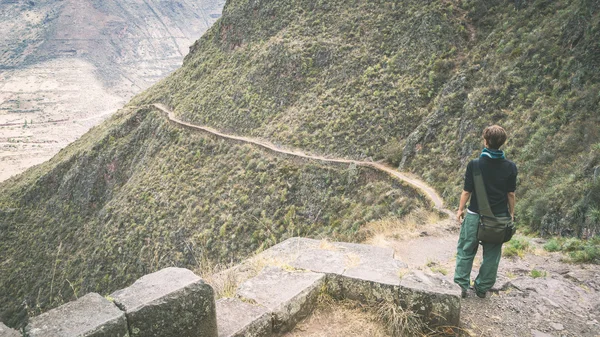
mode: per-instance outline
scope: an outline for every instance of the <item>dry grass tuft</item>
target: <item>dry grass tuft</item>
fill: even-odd
[[[361,262],[360,256],[354,253],[348,253],[347,255],[346,253],[344,260],[345,264],[345,268],[348,269],[356,267],[360,264],[360,260]]]
[[[319,245],[319,249],[324,250],[337,250],[337,248],[330,242],[326,239],[324,239],[320,241]]]
[[[449,272],[448,271],[444,265],[443,265],[438,261],[432,260],[428,260],[427,264],[426,262],[426,267],[428,267],[432,272],[436,273],[440,273],[444,275],[448,275]]]
[[[203,280],[213,287],[216,298],[230,298],[235,296],[238,286],[247,280],[256,276],[266,267],[277,267],[289,271],[295,271],[296,269],[289,265],[287,260],[266,256],[259,255],[249,259],[243,264],[234,266],[228,265],[212,264],[205,262],[194,270],[195,273],[201,276]],[[289,258],[293,260],[297,257],[293,255]]]
[[[307,318],[298,324],[294,330],[282,336],[289,337],[354,337],[365,336],[376,337],[391,336],[395,337],[400,336],[455,336],[460,333],[466,336],[474,336],[468,331],[456,327],[444,326],[434,328],[428,327],[419,315],[409,310],[403,309],[394,303],[387,302],[375,305],[364,305],[359,302],[346,299],[339,301],[334,299],[326,293],[326,289],[322,289],[316,310]]]
[[[207,265],[200,269],[194,271],[199,274],[204,281],[213,287],[216,299],[223,298],[229,298],[234,297],[238,285],[240,281],[236,272],[233,268],[228,268],[222,265],[217,264],[215,265]]]
[[[436,224],[441,221],[439,214],[433,211],[420,208],[402,217],[390,217],[367,223],[362,230],[367,238],[364,243],[379,246],[386,246],[388,239],[408,239],[418,237],[427,226]]]
[[[326,295],[321,295],[319,299],[319,303],[317,308],[312,315],[297,325],[294,330],[284,335],[287,337],[360,337],[364,336],[381,337],[388,336],[385,327],[381,322],[376,312],[367,307],[365,307],[356,302],[347,300],[337,301]]]
[[[409,310],[406,310],[394,303],[386,302],[379,305],[377,312],[378,315],[385,325],[389,335],[394,337],[407,336],[421,336],[426,327],[426,325],[419,315]]]

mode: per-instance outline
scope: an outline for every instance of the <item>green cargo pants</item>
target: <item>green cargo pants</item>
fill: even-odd
[[[478,249],[479,243],[477,239],[477,232],[479,220],[479,215],[471,214],[467,213],[462,224],[457,249],[456,266],[454,280],[461,288],[468,289],[470,284],[470,277],[473,261]],[[502,244],[483,243],[483,261],[479,269],[479,273],[475,281],[475,286],[479,292],[486,292],[495,284],[496,280],[499,263],[501,256],[501,250]]]

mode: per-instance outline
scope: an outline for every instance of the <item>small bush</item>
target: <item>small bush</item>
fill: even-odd
[[[530,276],[533,278],[545,277],[547,276],[547,272],[546,271],[540,270],[532,269],[530,273]]]
[[[551,238],[544,246],[544,250],[551,252],[561,251],[567,253],[571,262],[580,263],[600,263],[600,237],[596,236],[588,240],[583,240],[575,238],[564,239],[562,238]]]
[[[522,237],[513,237],[505,246],[503,252],[503,256],[508,257],[519,256],[520,258],[524,257],[525,252],[530,249],[530,243],[526,238]]]
[[[554,252],[562,250],[562,243],[559,239],[555,238],[551,238],[543,247],[544,249],[549,252]]]
[[[568,238],[564,243],[562,249],[563,250],[567,252],[572,252],[579,251],[583,249],[584,249],[584,244],[582,240],[575,238]]]
[[[402,160],[404,144],[396,139],[393,139],[382,147],[379,155],[389,163],[394,166],[398,166]]]
[[[582,250],[570,252],[569,255],[572,261],[578,263],[600,263],[600,246],[596,245],[587,245]]]

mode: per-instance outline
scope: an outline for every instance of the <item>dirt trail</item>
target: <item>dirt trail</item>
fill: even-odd
[[[153,106],[165,113],[170,121],[186,127],[210,133],[223,138],[239,141],[259,146],[278,153],[325,162],[354,164],[358,166],[370,167],[384,172],[407,183],[418,190],[432,201],[436,209],[447,214],[451,217],[455,216],[452,212],[444,208],[444,204],[442,199],[435,190],[422,181],[405,173],[399,171],[393,168],[377,162],[360,161],[340,158],[330,158],[322,156],[309,154],[301,151],[296,151],[279,147],[267,141],[247,137],[225,134],[210,127],[195,125],[181,120],[176,117],[173,111],[163,104],[153,104]]]

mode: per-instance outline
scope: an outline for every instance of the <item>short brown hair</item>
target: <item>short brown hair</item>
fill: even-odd
[[[505,142],[507,138],[507,134],[505,130],[501,126],[497,125],[491,125],[493,126],[486,127],[483,132],[483,137],[487,142],[489,148],[494,149],[499,149]]]

